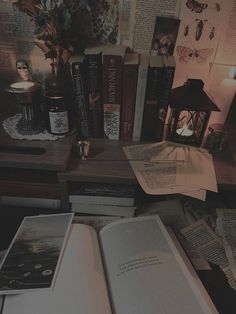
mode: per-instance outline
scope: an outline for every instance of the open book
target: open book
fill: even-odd
[[[19,295],[6,296],[3,309],[4,314],[16,313],[21,314],[104,314],[112,313],[121,314],[167,314],[177,313],[186,314],[217,313],[208,295],[203,293],[194,277],[185,264],[164,226],[158,216],[143,217],[122,219],[107,225],[97,234],[94,229],[86,225],[78,224],[72,224],[69,236],[53,291],[32,292]]]

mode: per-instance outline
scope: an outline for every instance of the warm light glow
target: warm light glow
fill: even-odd
[[[11,86],[11,88],[18,89],[28,89],[34,86],[35,84],[34,82],[26,81],[22,81],[20,82],[13,83],[9,86]]]
[[[228,74],[229,78],[234,79],[236,72],[236,71],[235,67],[231,67],[229,70]]]
[[[184,127],[183,125],[183,127],[176,130],[176,133],[181,136],[185,136],[189,137],[189,136],[193,135],[193,131],[188,128],[186,124]]]

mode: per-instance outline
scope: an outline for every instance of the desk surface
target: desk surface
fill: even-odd
[[[122,149],[123,146],[135,145],[136,143],[132,142],[114,141],[102,139],[96,140],[92,139],[91,142],[91,149],[89,157],[87,160],[80,160],[77,154],[74,153],[69,164],[69,166],[66,172],[60,172],[58,175],[59,180],[78,181],[83,181],[127,183],[137,183],[137,180],[129,163]],[[236,170],[231,152],[229,150],[225,153],[217,156],[213,156],[216,175],[218,186],[225,189],[236,189]]]

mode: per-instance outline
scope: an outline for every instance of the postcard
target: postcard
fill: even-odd
[[[60,214],[33,216],[24,218],[2,261],[0,268],[0,294],[13,294],[22,293],[28,291],[34,291],[37,289],[53,288],[54,284],[68,234],[73,217],[73,213],[64,213]]]

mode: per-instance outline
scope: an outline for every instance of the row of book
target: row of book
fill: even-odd
[[[110,46],[86,48],[83,55],[72,56],[69,61],[70,75],[72,82],[77,124],[80,136],[83,138],[95,137],[93,138],[105,138],[117,140],[130,140],[161,141],[163,136],[163,132],[175,70],[175,61],[173,56],[166,57],[160,56],[149,56],[128,51],[126,46],[119,45],[114,46]]]

